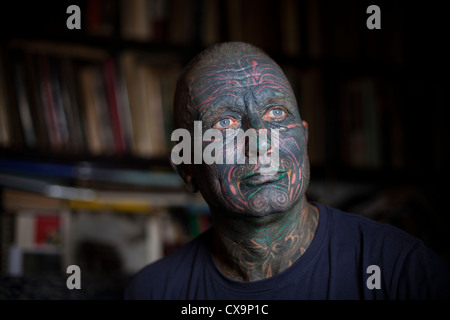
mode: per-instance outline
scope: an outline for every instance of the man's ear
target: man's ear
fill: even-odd
[[[176,173],[183,179],[187,188],[190,192],[194,193],[198,191],[198,188],[193,179],[192,173],[189,166],[183,163],[179,165],[174,164],[171,158],[170,161],[171,166]]]
[[[308,123],[306,121],[302,121],[302,124],[305,130],[306,142],[308,142]]]

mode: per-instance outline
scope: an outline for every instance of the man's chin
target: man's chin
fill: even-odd
[[[262,217],[284,213],[292,208],[298,200],[299,197],[295,197],[289,190],[283,180],[288,179],[282,173],[279,178],[274,181],[264,181],[258,177],[251,180],[252,184],[248,183],[247,185],[242,184],[238,185],[222,185],[222,196],[214,199],[216,201],[207,201],[210,206],[212,211],[222,212],[227,215],[235,215],[251,217]],[[297,201],[292,201],[293,195]],[[212,197],[205,197],[205,199],[212,199]],[[257,182],[254,186],[252,182]]]
[[[254,187],[255,191],[252,193],[248,193],[247,201],[249,210],[250,211],[257,213],[261,212],[267,214],[274,212],[283,212],[290,209],[292,205],[289,195],[287,190],[276,183],[269,183],[263,185],[259,187]]]
[[[232,210],[238,213],[250,217],[264,217],[272,215],[278,215],[283,213],[291,209],[295,204],[291,202],[286,192],[282,190],[275,188],[268,188],[262,188],[255,194],[250,197],[247,201],[247,205],[240,210]]]
[[[274,217],[279,215],[284,212],[276,212],[273,210],[257,211],[247,210],[239,215],[242,217],[243,216],[251,218],[267,218],[273,216],[275,216]]]

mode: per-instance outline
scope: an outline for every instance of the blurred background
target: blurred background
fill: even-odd
[[[419,5],[401,1],[261,0],[140,0],[26,1],[16,0],[0,4],[0,299],[121,299],[128,278],[145,265],[171,252],[209,227],[209,210],[199,194],[189,194],[169,165],[171,124],[171,107],[176,80],[182,68],[194,55],[210,45],[224,41],[245,41],[261,47],[282,67],[294,89],[302,118],[309,123],[309,153],[311,164],[311,181],[307,196],[311,200],[394,225],[419,238],[450,263],[448,196],[448,119],[445,115],[449,82],[448,71],[447,32],[443,7],[429,1]],[[73,263],[81,268],[81,291],[66,288],[67,267]],[[381,29],[369,30],[366,25],[368,5],[377,4],[381,10]],[[65,12],[71,4],[80,7],[80,29],[69,29],[66,24],[74,12]]]

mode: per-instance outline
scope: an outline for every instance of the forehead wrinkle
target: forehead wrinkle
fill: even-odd
[[[277,83],[271,83],[259,84],[247,83],[249,84],[239,86],[224,84],[220,86],[211,86],[199,93],[194,94],[190,92],[191,107],[201,112],[205,111],[215,105],[221,104],[223,100],[232,98],[232,104],[235,105],[239,99],[243,99],[248,102],[243,104],[244,107],[250,103],[249,97],[253,97],[252,101],[257,105],[264,105],[265,101],[264,97],[268,94],[272,96],[268,99],[278,99],[272,90],[283,92],[287,97],[282,99],[285,99],[293,96],[289,86],[284,86]],[[214,87],[214,91],[208,94],[205,98],[200,95],[212,87]]]
[[[258,77],[262,75],[259,73],[253,75],[245,72],[245,68],[241,70],[225,71],[220,71],[204,74],[197,79],[191,81],[189,86],[189,90],[191,91],[210,83],[212,81],[220,82],[224,82],[231,86],[239,87],[243,87],[244,85],[243,83],[239,83],[239,81],[244,81],[257,75]],[[214,84],[209,85],[213,86]]]
[[[228,112],[239,113],[242,111],[240,106],[236,103],[232,104],[221,104],[219,103],[214,105],[210,105],[209,108],[203,109],[203,110],[199,112],[199,119],[205,119],[205,117],[209,117],[212,114],[216,113],[223,114],[221,113]]]
[[[270,69],[275,70],[279,70],[278,65],[274,62],[261,55],[244,55],[246,56],[237,57],[231,61],[225,61],[221,62],[220,59],[217,64],[208,63],[206,64],[198,64],[195,68],[191,69],[194,74],[204,71],[205,68],[211,70],[207,73],[211,76],[216,74],[231,73],[237,73],[242,72],[246,73],[249,69],[256,68],[264,70]],[[261,71],[256,74],[260,75]]]
[[[200,64],[191,70],[191,77],[188,85],[188,89],[191,107],[195,109],[203,115],[211,107],[216,104],[217,99],[233,98],[233,105],[239,99],[245,98],[241,95],[244,94],[247,98],[250,93],[255,103],[259,104],[261,96],[266,89],[269,88],[283,92],[288,95],[292,95],[293,93],[289,83],[284,74],[277,64],[262,56],[247,55],[235,59],[235,60],[224,63],[212,64]]]
[[[212,79],[220,81],[233,81],[231,80],[239,81],[248,80],[252,78],[257,79],[267,74],[272,74],[276,77],[279,74],[283,75],[282,71],[276,63],[266,57],[258,55],[246,55],[239,57],[237,57],[231,61],[220,61],[216,64],[209,63],[199,64],[191,70],[191,83],[199,86]]]
[[[200,88],[194,87],[189,89],[189,93],[192,99],[195,99],[205,93],[208,93],[208,91],[213,90],[215,90],[209,94],[209,97],[218,93],[223,93],[227,91],[227,89],[231,89],[228,83],[211,83],[208,87],[204,88]],[[195,92],[197,89],[202,91],[198,92]],[[226,89],[224,90],[221,89]]]
[[[281,76],[276,75],[272,73],[255,73],[251,74],[244,72],[245,68],[239,71],[233,71],[234,74],[229,73],[225,74],[218,72],[203,75],[197,80],[192,80],[188,87],[191,95],[193,91],[204,89],[201,91],[194,94],[197,95],[202,94],[212,87],[219,85],[222,87],[228,85],[231,87],[243,87],[241,88],[257,86],[266,83],[264,82],[269,82],[273,84],[279,84],[287,89],[289,88],[289,84],[288,80]],[[252,82],[248,79],[254,78],[257,76],[258,82],[254,81]],[[211,78],[217,75],[221,75],[216,78]],[[202,87],[206,85],[210,85],[203,89]],[[246,80],[244,83],[238,81],[243,81]],[[214,84],[210,82],[215,81]]]
[[[225,90],[218,91],[222,87],[217,88],[214,92],[210,94],[202,100],[200,96],[200,101],[196,101],[196,96],[192,96],[192,92],[189,92],[189,97],[190,105],[191,109],[195,110],[200,113],[201,111],[209,109],[213,105],[218,104],[217,99],[224,99],[227,97],[232,97],[236,100],[240,98],[236,93],[236,88],[232,88],[228,86],[222,86]]]

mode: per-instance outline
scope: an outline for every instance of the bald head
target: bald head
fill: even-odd
[[[283,94],[293,96],[289,83],[279,66],[261,49],[247,43],[239,42],[226,42],[211,46],[194,57],[188,64],[178,79],[174,102],[174,122],[175,128],[185,128],[189,130],[192,126],[192,120],[198,120],[201,113],[206,111],[212,105],[223,103],[228,104],[237,103],[244,104],[244,101],[236,101],[236,93],[246,90],[250,86],[260,84],[259,93],[265,87],[279,88],[281,90],[277,94]]]

